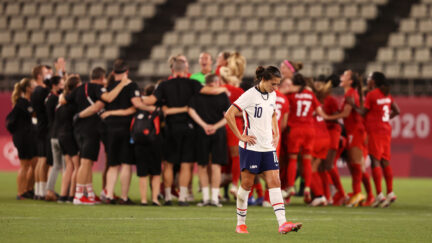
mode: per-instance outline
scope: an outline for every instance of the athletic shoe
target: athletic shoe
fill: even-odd
[[[162,205],[158,202],[153,201],[151,205],[154,206],[160,206]]]
[[[229,191],[229,192],[234,198],[235,199],[237,198],[237,194],[238,190],[237,186],[232,185]]]
[[[33,199],[34,195],[35,194],[30,191],[28,191],[23,194],[21,196],[27,199]]]
[[[172,206],[173,205],[171,200],[167,201],[165,201],[164,204],[164,206]]]
[[[327,206],[328,203],[325,197],[323,196],[319,197],[314,198],[313,201],[308,205],[313,207],[322,206]]]
[[[219,202],[216,202],[212,200],[210,203],[210,206],[219,207],[219,208],[224,206]]]
[[[264,197],[260,197],[256,199],[255,204],[258,206],[262,206],[262,205],[264,201]]]
[[[185,207],[189,206],[189,203],[185,201],[178,201],[178,206],[185,206]]]
[[[22,195],[17,195],[16,198],[16,200],[25,200],[26,198]]]
[[[237,225],[236,228],[236,233],[245,234],[250,233],[247,231],[247,227],[244,223],[243,225]]]
[[[340,206],[345,204],[349,199],[346,195],[341,193],[342,192],[337,192],[333,197],[333,206]]]
[[[361,202],[361,206],[367,207],[371,206],[374,202],[375,201],[375,197],[372,195],[373,196],[368,196],[366,200],[362,203]]]
[[[59,203],[66,203],[68,199],[68,197],[66,196],[60,196],[58,200],[56,201]]]
[[[306,187],[305,187],[303,195],[304,197],[304,202],[307,204],[311,203],[312,199],[311,197],[310,188]]]
[[[133,205],[137,204],[135,203],[128,197],[126,200],[122,199],[119,200],[119,204],[122,205]]]
[[[105,204],[109,204],[113,205],[118,204],[116,203],[120,200],[112,199],[107,197],[103,202]]]
[[[397,197],[394,192],[390,192],[392,193],[387,194],[385,201],[382,203],[381,203],[380,207],[385,208],[390,206],[397,198]]]
[[[106,198],[107,193],[106,189],[103,189],[100,193],[100,199],[101,201],[105,201],[107,197]]]
[[[298,223],[286,222],[280,226],[278,231],[282,234],[286,234],[292,231],[296,232],[302,227],[302,223]]]
[[[248,198],[248,206],[252,206],[256,205],[256,201],[254,197],[252,196]]]
[[[264,201],[262,205],[262,207],[272,207],[271,203],[268,201]]]
[[[69,196],[67,200],[67,203],[73,203],[74,197],[73,196]]]
[[[386,199],[386,198],[382,192],[379,194],[378,194],[371,206],[374,207],[379,207]]]
[[[87,197],[83,196],[80,198],[74,197],[73,204],[76,205],[94,205],[94,201],[89,200]]]
[[[358,193],[354,195],[350,198],[350,199],[347,205],[345,206],[350,207],[356,207],[360,205],[366,198],[365,197],[362,193]]]
[[[89,197],[89,200],[93,201],[95,205],[96,204],[101,204],[102,203],[101,199],[97,196],[95,194],[95,197]]]
[[[210,204],[211,206],[210,201],[204,201],[206,202],[202,201],[198,203],[197,204],[198,207],[210,206]]]

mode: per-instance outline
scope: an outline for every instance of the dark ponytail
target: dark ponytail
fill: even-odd
[[[358,95],[359,93],[361,107],[363,104],[363,81],[361,77],[358,73],[351,71],[351,78],[352,82],[351,87],[357,89]]]
[[[257,82],[263,81],[267,81],[272,79],[276,77],[279,78],[281,78],[281,74],[278,68],[274,66],[269,66],[265,67],[261,66],[258,66],[256,70],[256,78]]]
[[[299,91],[299,93],[303,91],[307,84],[307,82],[303,75],[299,73],[295,73],[292,79],[293,85],[296,85],[301,87]]]

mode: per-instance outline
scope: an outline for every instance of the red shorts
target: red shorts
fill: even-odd
[[[315,130],[313,127],[307,127],[298,126],[294,127],[291,127],[288,137],[288,147],[287,149],[289,154],[297,154],[301,151],[299,150],[302,149],[302,154],[311,154],[314,148]]]
[[[229,127],[230,126],[226,125],[227,135],[227,143],[229,147],[236,146],[240,145],[239,144],[239,139],[237,138]],[[241,133],[243,130],[243,120],[240,118],[236,118],[236,121],[237,127]]]
[[[383,159],[389,161],[391,157],[391,136],[384,134],[370,133],[368,139],[368,146],[369,154],[375,158],[380,161]]]
[[[356,147],[364,151],[367,149],[366,144],[367,133],[366,132],[364,129],[356,129],[352,131],[347,131],[347,141],[348,139],[347,149],[352,149],[350,148]]]
[[[331,129],[333,130],[328,130],[330,137],[330,149],[338,150],[340,141],[341,131],[340,129]]]
[[[327,157],[328,150],[330,149],[330,143],[331,141],[329,137],[319,137],[321,138],[316,137],[314,143],[314,148],[312,154],[313,157],[322,159],[326,159]]]

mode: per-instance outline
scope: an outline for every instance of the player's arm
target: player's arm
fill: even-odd
[[[345,118],[349,116],[352,110],[352,106],[348,104],[345,104],[342,112],[336,114],[330,115],[325,114],[321,107],[317,108],[317,113],[326,120],[336,120],[341,118]],[[324,117],[322,114],[323,112],[325,115]],[[319,113],[322,112],[321,114]],[[321,111],[318,111],[319,110]]]
[[[370,110],[363,106],[360,106],[360,107],[356,105],[354,99],[351,97],[347,97],[347,99],[346,100],[349,105],[351,105],[352,109],[353,109],[362,116],[365,116],[369,111]]]
[[[238,113],[242,113],[235,105],[231,105],[230,107],[225,114],[225,118],[229,127],[237,138],[242,141],[253,145],[256,143],[256,137],[252,136],[249,136],[245,134],[241,134],[237,127],[236,123],[235,118]]]
[[[144,103],[141,97],[133,97],[132,99],[131,97],[131,102],[135,108],[145,111],[152,112],[156,110],[156,107],[152,105],[148,105]]]
[[[325,112],[322,108],[321,106],[318,106],[315,111],[316,111],[316,113],[324,119],[327,120],[336,120],[334,119],[330,119],[334,116],[341,114],[341,113],[334,115],[329,116],[329,115],[325,113]],[[335,118],[338,119],[340,118]]]
[[[277,148],[279,140],[279,130],[277,118],[276,112],[274,112],[272,118],[272,126],[273,136],[272,143],[275,148]]]
[[[101,95],[101,99],[106,102],[110,103],[111,102],[118,96],[122,89],[130,83],[131,83],[131,81],[125,74],[122,79],[118,85],[112,90],[110,92],[106,92]]]
[[[400,109],[398,105],[396,104],[398,103],[392,102],[391,105],[391,110],[390,119],[391,119],[399,115],[400,113]]]
[[[188,108],[188,113],[191,118],[199,125],[203,128],[207,135],[208,132],[209,126],[203,119],[202,121],[202,119],[196,111],[191,107]]]
[[[78,117],[81,118],[85,118],[93,115],[96,114],[103,109],[105,105],[102,101],[98,100],[93,104],[90,106],[89,106],[78,114]]]
[[[136,112],[136,108],[133,106],[130,107],[126,109],[122,109],[106,111],[101,114],[101,118],[104,119],[108,117],[109,116],[128,116],[134,114]]]
[[[284,114],[281,119],[282,119],[281,121],[281,125],[280,129],[282,132],[285,131],[286,127],[287,129],[288,116],[288,112]]]
[[[201,88],[200,92],[201,94],[212,95],[218,95],[225,92],[226,93],[228,93],[228,91],[226,87],[213,87],[205,86]]]
[[[188,112],[188,106],[178,107],[170,107],[164,106],[163,105],[162,110],[165,116]]]

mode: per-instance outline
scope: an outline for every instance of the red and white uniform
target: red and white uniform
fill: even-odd
[[[310,154],[313,150],[313,143],[315,136],[315,132],[313,112],[321,105],[312,91],[305,89],[298,93],[289,94],[288,99],[290,106],[289,112],[288,125],[290,129],[288,137],[288,153],[293,154],[299,153],[301,148],[303,148],[303,154]]]
[[[359,148],[364,152],[366,148],[366,133],[362,116],[353,109],[352,109],[348,117],[343,119],[345,127],[347,134],[348,141],[347,148],[348,149],[355,147]],[[350,88],[346,93],[344,99],[342,110],[346,103],[347,105],[347,98],[351,96],[354,100],[356,106],[360,106],[360,100],[359,96],[357,92],[354,88]]]
[[[223,85],[222,86],[222,87],[226,87],[228,91],[228,96],[231,104],[232,104],[244,93],[243,89],[227,84]],[[237,147],[239,143],[239,139],[237,138],[229,127],[230,126],[226,125],[227,141],[228,146],[235,146]],[[243,130],[243,118],[241,117],[237,117],[235,118],[238,129],[241,131]]]
[[[340,125],[336,121],[332,121],[328,120],[330,121],[326,121],[327,128],[330,138],[330,149],[332,149],[336,150],[339,148],[339,144],[341,133],[342,130]],[[323,109],[325,113],[331,115],[339,112],[339,107],[338,102],[335,97],[328,95],[324,100]]]
[[[279,141],[277,149],[277,153],[279,157],[280,154],[281,142],[282,141],[281,137],[282,137],[281,124],[283,116],[289,112],[289,102],[287,97],[283,94],[276,90],[276,114],[278,122],[279,130]]]
[[[314,118],[315,124],[315,134],[314,145],[313,154],[312,152],[313,157],[322,159],[326,159],[328,151],[330,148],[330,137],[329,132],[328,132],[326,123],[322,117],[318,115]]]
[[[369,154],[375,158],[379,160],[383,159],[390,160],[390,154],[391,134],[392,128],[389,122],[390,120],[391,104],[393,103],[393,99],[391,95],[384,95],[380,89],[377,88],[367,94],[366,99],[364,106],[368,111],[365,117],[365,124],[367,132],[369,137],[368,142],[368,146]]]

